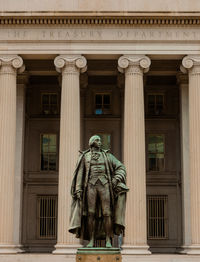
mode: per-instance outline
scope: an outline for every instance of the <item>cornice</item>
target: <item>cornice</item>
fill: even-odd
[[[190,17],[143,17],[137,16],[139,17],[131,16],[109,17],[101,17],[95,16],[97,17],[84,16],[80,17],[74,16],[75,17],[64,16],[66,17],[60,16],[49,17],[45,16],[38,17],[29,16],[24,17],[0,17],[0,25],[6,26],[15,25],[31,26],[36,25],[34,26],[41,25],[49,25],[53,26],[62,25],[69,25],[78,26],[82,25],[105,26],[105,25],[110,26],[131,26],[129,27],[136,26],[200,26],[200,16]]]

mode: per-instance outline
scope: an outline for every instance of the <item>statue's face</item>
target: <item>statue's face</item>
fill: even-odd
[[[96,138],[93,143],[93,147],[98,148],[100,148],[102,144],[101,141],[100,137],[96,137]]]

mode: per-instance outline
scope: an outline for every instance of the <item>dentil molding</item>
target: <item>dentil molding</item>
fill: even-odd
[[[45,17],[0,17],[0,25],[39,25],[56,25],[54,26],[61,25],[111,25],[130,26],[139,25],[144,26],[142,25],[149,26],[155,25],[164,26],[187,26],[196,25],[196,26],[200,25],[200,18],[198,17],[189,18],[181,17],[147,17],[149,18],[141,17],[102,17],[86,17],[88,16],[78,17],[74,16],[74,17]]]

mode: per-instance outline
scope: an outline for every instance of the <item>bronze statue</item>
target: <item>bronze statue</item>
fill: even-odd
[[[124,221],[125,213],[126,193],[128,189],[126,185],[126,171],[124,165],[106,150],[101,150],[101,140],[99,136],[95,135],[89,139],[89,149],[80,154],[74,174],[71,190],[72,200],[69,232],[76,234],[76,237],[86,240],[89,240],[87,247],[94,247],[94,240],[106,239],[106,247],[108,248],[112,247],[111,238],[114,234],[119,235],[124,233]]]

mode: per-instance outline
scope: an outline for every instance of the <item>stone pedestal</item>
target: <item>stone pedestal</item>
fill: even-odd
[[[0,143],[1,147],[0,154],[0,254],[4,253],[17,253],[19,250],[16,245],[14,241],[14,194],[15,172],[15,163],[16,129],[16,81],[17,69],[22,68],[23,64],[22,58],[16,55],[1,55],[0,58],[0,126]]]
[[[200,134],[199,136],[200,128],[200,68],[200,56],[185,56],[182,62],[184,68],[188,69],[189,75],[189,148],[190,166],[189,170],[190,180],[191,207],[191,245],[187,253],[190,254],[200,254],[200,189],[199,191],[200,185],[200,160],[199,162],[200,156]]]
[[[127,171],[127,184],[130,190],[127,196],[126,216],[125,219],[126,230],[122,248],[123,248],[122,254],[150,254],[147,243],[146,216],[146,179],[145,156],[145,138],[144,115],[143,77],[143,72],[147,72],[150,65],[150,60],[147,56],[126,55],[119,58],[118,63],[120,72],[125,72],[125,88],[124,111],[124,161]]]
[[[79,248],[77,252],[76,258],[76,262],[116,262],[120,262],[122,261],[122,257],[119,248]]]
[[[86,61],[85,57],[78,55],[63,55],[56,57],[54,61],[57,71],[62,72],[62,81],[61,104],[60,131],[60,141],[59,164],[58,209],[58,232],[56,250],[52,253],[59,254],[75,254],[77,249],[80,245],[78,239],[68,232],[70,212],[71,200],[70,189],[71,191],[71,184],[76,162],[78,158],[78,153],[80,149],[80,78],[80,72],[84,72],[86,69]]]

